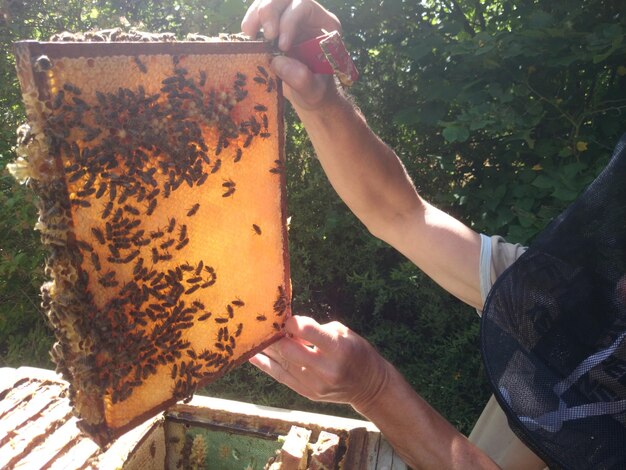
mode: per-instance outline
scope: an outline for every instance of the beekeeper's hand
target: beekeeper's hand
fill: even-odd
[[[341,31],[341,24],[335,15],[313,0],[255,0],[248,10],[241,24],[242,31],[253,38],[262,29],[265,39],[276,40],[280,50],[287,52],[296,44],[320,35],[325,31]],[[285,56],[277,56],[272,60],[271,68],[285,83],[285,95],[298,110],[312,110],[324,107],[325,102],[335,99],[338,92],[330,75],[320,75],[312,73],[307,66],[295,59]]]
[[[285,329],[288,335],[249,360],[251,363],[300,394],[312,400],[351,404],[358,409],[368,407],[369,403],[376,401],[378,395],[384,388],[387,381],[389,365],[366,340],[339,322],[320,324],[312,318],[303,316],[293,316],[286,321]]]

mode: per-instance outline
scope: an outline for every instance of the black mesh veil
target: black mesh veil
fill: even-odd
[[[626,469],[626,133],[620,140],[607,167],[579,198],[544,230],[530,247],[495,283],[485,305],[481,326],[481,349],[487,373],[497,399],[507,415],[511,426],[521,439],[553,468]]]

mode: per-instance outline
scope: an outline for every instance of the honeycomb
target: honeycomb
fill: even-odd
[[[280,82],[269,71],[270,54],[260,42],[155,42],[142,43],[48,42],[23,41],[16,44],[17,68],[29,122],[18,131],[18,158],[10,169],[17,179],[28,184],[38,197],[40,217],[36,227],[49,254],[46,269],[48,280],[42,287],[43,306],[57,338],[51,354],[58,370],[70,384],[69,396],[82,428],[102,445],[178,400],[190,399],[197,387],[216,379],[283,335],[284,319],[290,315],[291,290],[287,247],[282,96]]]

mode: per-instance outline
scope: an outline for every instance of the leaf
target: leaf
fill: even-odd
[[[587,164],[580,162],[576,162],[563,166],[560,171],[563,177],[567,180],[571,180],[580,173],[588,168]]]
[[[557,187],[552,194],[553,197],[561,201],[566,202],[570,202],[575,200],[578,195],[578,192],[568,189],[564,187]]]
[[[532,182],[531,184],[536,187],[542,189],[549,189],[554,187],[555,183],[554,179],[551,178],[544,174],[539,174]]]
[[[577,142],[576,143],[576,147],[577,151],[582,152],[586,151],[588,148],[588,143],[584,141],[579,141]]]
[[[469,137],[469,130],[464,126],[457,125],[453,125],[445,128],[442,132],[443,137],[450,143],[455,142],[462,142],[466,141]]]

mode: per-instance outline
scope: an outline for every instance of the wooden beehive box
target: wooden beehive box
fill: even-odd
[[[340,436],[339,446],[333,462],[328,465],[328,469],[407,470],[406,466],[374,425],[370,422],[327,415],[260,406],[248,403],[197,396],[188,404],[177,404],[119,437],[112,445],[102,449],[77,427],[77,420],[65,394],[68,384],[52,371],[23,367],[18,369],[0,368],[0,468],[7,469],[27,468],[45,468],[53,470],[95,469],[154,470],[166,469],[261,470],[265,464],[283,444],[277,439],[288,434],[291,427],[296,425],[310,431],[312,444],[323,431]]]
[[[37,225],[49,254],[46,272],[50,280],[42,287],[43,305],[57,338],[52,354],[60,373],[70,382],[70,399],[82,428],[103,444],[179,400],[189,399],[198,386],[215,379],[281,336],[283,323],[290,312],[291,291],[287,250],[282,93],[279,81],[269,71],[270,52],[261,42],[24,42],[16,43],[17,67],[29,124],[20,129],[17,161],[11,166],[14,176],[30,185],[38,197],[40,217]]]

